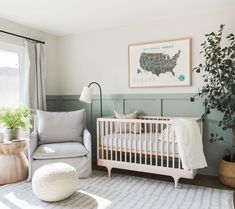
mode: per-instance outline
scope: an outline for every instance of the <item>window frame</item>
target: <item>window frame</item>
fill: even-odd
[[[26,62],[25,57],[25,47],[18,45],[13,44],[0,41],[0,50],[11,51],[9,52],[14,52],[18,53],[19,75],[19,105],[23,103],[23,88],[25,79],[24,78]]]

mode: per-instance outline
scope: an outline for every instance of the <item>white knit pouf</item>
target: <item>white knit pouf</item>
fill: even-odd
[[[33,176],[32,181],[32,185],[33,193],[40,199],[44,201],[49,202],[59,201],[64,199],[68,197],[76,191],[77,185],[77,174],[75,168],[67,164],[63,163],[52,163],[43,166],[36,170]]]

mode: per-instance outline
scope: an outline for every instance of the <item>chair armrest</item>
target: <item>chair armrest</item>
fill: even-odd
[[[38,143],[37,132],[35,131],[33,131],[30,135],[28,139],[28,153],[29,169],[29,173],[27,181],[31,181],[32,177],[32,165],[33,161],[32,156],[38,145],[37,141]]]
[[[38,142],[37,133],[38,132],[34,131],[30,134],[29,138],[28,149],[28,156],[30,159],[32,155],[36,149],[38,145]]]
[[[86,129],[84,129],[83,136],[83,143],[86,149],[90,152],[92,151],[91,142],[91,136],[90,132]]]

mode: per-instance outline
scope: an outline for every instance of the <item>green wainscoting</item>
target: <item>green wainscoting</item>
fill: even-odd
[[[143,115],[179,116],[196,116],[200,117],[204,111],[203,100],[195,100],[195,102],[190,102],[190,97],[194,94],[126,94],[120,95],[103,95],[103,116],[112,116],[114,110],[123,113],[129,113],[138,110],[139,113]],[[92,104],[86,104],[79,101],[79,95],[47,95],[47,103],[48,111],[70,111],[85,108],[87,113],[87,126],[92,135],[93,145],[93,161],[96,161],[96,118],[100,116],[100,108],[99,97],[97,94],[93,99]],[[218,129],[217,124],[219,120],[220,114],[216,112],[213,112],[204,123],[204,134],[203,138],[204,150],[208,163],[208,167],[199,171],[202,174],[217,175],[218,171],[218,165],[219,161],[223,155],[225,148],[230,146],[223,142],[219,142],[211,144],[209,140],[210,133],[215,132],[221,134],[230,142],[232,135],[229,131],[225,132]]]

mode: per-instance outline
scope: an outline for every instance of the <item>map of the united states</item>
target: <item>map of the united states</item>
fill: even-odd
[[[148,53],[142,52],[140,58],[139,63],[140,61],[140,67],[144,70],[149,71],[158,76],[162,73],[171,72],[174,77],[175,75],[175,74],[173,70],[175,68],[176,64],[181,52],[179,49],[178,51],[171,59],[170,56],[168,54],[160,53]]]

